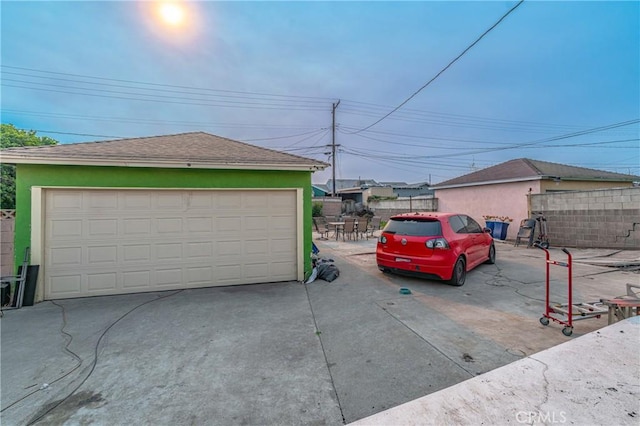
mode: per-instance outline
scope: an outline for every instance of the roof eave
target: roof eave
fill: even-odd
[[[151,160],[147,161],[140,159],[89,159],[49,158],[41,158],[13,156],[4,154],[2,157],[2,164],[27,164],[44,165],[89,166],[132,167],[151,168],[218,169],[252,170],[311,171],[318,171],[323,170],[329,165],[324,163],[293,164],[279,163],[254,163],[212,162],[195,161],[191,162],[187,160],[180,161],[170,160],[165,161],[159,160]]]
[[[541,176],[531,176],[533,177],[505,179],[490,181],[473,182],[449,185],[445,185],[441,186],[437,185],[431,186],[430,189],[436,190],[443,189],[447,189],[467,187],[489,185],[496,184],[520,182],[540,180],[545,178]]]
[[[633,176],[626,179],[622,178],[608,177],[558,177],[546,176],[542,179],[548,179],[553,180],[558,179],[561,181],[587,181],[608,182],[634,182]]]
[[[602,177],[566,177],[545,175],[547,176],[535,176],[524,178],[502,179],[504,180],[487,181],[468,183],[441,186],[436,185],[429,188],[435,190],[459,188],[497,184],[521,182],[529,181],[542,180],[577,181],[609,182],[634,182],[632,178],[627,179]]]

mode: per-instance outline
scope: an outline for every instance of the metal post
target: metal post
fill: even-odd
[[[336,126],[335,123],[335,115],[336,109],[341,101],[339,99],[338,102],[332,104],[332,146],[331,144],[332,150],[332,196],[335,197],[336,193],[336,176],[335,172],[336,168],[336,154],[335,131]]]

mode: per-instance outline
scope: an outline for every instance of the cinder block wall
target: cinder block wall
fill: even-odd
[[[438,202],[437,198],[429,197],[415,197],[411,198],[401,198],[394,200],[387,200],[371,201],[369,204],[369,208],[373,211],[376,216],[380,216],[384,221],[388,221],[391,216],[398,214],[412,212],[433,212],[438,211]]]
[[[14,266],[14,245],[15,223],[15,210],[0,210],[0,276],[15,275]]]
[[[341,198],[321,197],[314,197],[312,201],[314,203],[318,202],[323,204],[323,216],[340,216],[342,209],[342,202]]]
[[[535,194],[531,196],[531,207],[533,212],[543,212],[547,220],[550,245],[558,247],[562,246],[586,248],[605,248],[640,249],[640,187],[584,191]]]

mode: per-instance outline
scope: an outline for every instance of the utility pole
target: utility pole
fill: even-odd
[[[335,132],[336,128],[335,121],[335,117],[336,109],[340,103],[340,99],[337,102],[332,104],[332,145],[331,143],[332,151],[332,196],[335,197],[336,193],[336,176],[335,172],[336,168],[336,146],[335,139]]]

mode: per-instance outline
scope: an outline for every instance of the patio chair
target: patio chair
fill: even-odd
[[[380,229],[381,221],[381,217],[377,216],[373,216],[369,222],[367,232],[368,230],[368,237],[375,237],[374,233]]]
[[[368,240],[368,229],[370,218],[365,216],[366,217],[359,218],[357,224],[357,230],[360,237],[361,238],[367,238]]]
[[[329,230],[329,226],[325,217],[313,217],[313,222],[316,230],[320,235],[320,239],[328,239]]]
[[[11,286],[13,283],[13,292],[14,296],[9,307],[2,307],[2,309],[18,309],[22,307],[26,281],[29,261],[30,253],[30,248],[26,247],[23,262],[17,275],[13,276],[6,276],[0,277],[0,286],[6,291],[11,292]]]
[[[355,221],[355,218],[348,217],[344,218],[344,224],[340,232],[342,233],[343,241],[345,240],[345,237],[347,234],[350,241],[354,235],[357,239],[357,237]]]

